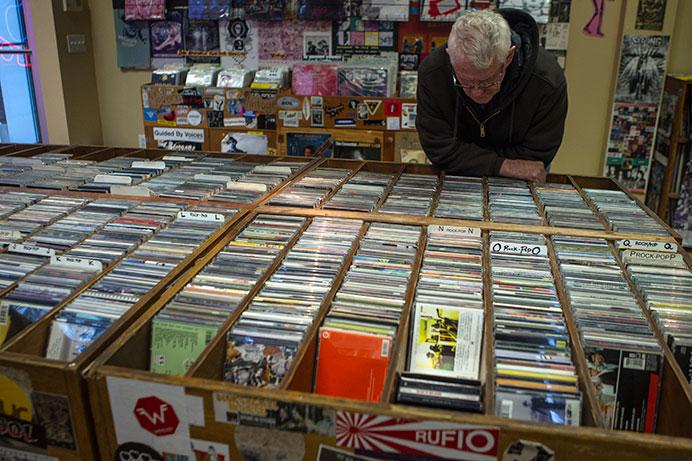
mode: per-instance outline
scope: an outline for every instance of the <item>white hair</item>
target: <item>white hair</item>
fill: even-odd
[[[448,41],[448,51],[453,61],[469,61],[476,69],[481,70],[487,69],[496,62],[502,62],[507,57],[511,44],[511,29],[502,15],[490,10],[481,10],[479,11],[469,11],[463,14],[457,19],[452,27]]]

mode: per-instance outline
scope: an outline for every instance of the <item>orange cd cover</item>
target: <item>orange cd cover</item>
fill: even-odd
[[[319,394],[370,401],[380,401],[390,356],[392,341],[390,336],[343,330],[323,327],[320,332],[315,392]]]

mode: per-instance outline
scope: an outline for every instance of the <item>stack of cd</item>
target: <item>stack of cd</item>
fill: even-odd
[[[681,253],[677,253],[677,244],[664,242],[648,242],[643,248],[652,248],[654,250],[631,248],[632,241],[626,240],[619,242],[622,259],[631,277],[645,302],[648,309],[653,313],[660,330],[682,370],[687,381],[692,385],[692,274]]]
[[[372,223],[367,231],[335,297],[319,333],[318,357],[315,390],[319,394],[353,398],[372,401],[380,401],[397,330],[405,304],[409,284],[419,242],[421,229],[417,226]]]
[[[216,207],[194,207],[187,211],[177,211],[176,218],[167,228],[160,230],[119,263],[104,277],[59,312],[53,322],[46,356],[50,358],[70,361],[77,356],[107,329],[110,324],[119,318],[134,304],[162,280],[173,269],[213,233],[222,226],[227,218],[238,210]],[[169,216],[183,207],[179,204],[167,202],[162,203],[150,202],[160,209],[158,215]]]
[[[67,160],[71,159],[72,154],[53,152],[45,152],[45,153],[34,155],[31,158],[38,159],[45,165],[56,163]]]
[[[613,231],[662,235],[669,235],[669,232],[660,225],[655,219],[650,216],[633,200],[624,191],[616,190],[584,189],[587,194],[601,214],[603,214]]]
[[[123,213],[136,202],[112,199],[99,199],[87,204],[82,208],[68,215],[41,229],[23,243],[47,248],[51,248],[59,252],[63,252],[88,237],[100,227]]]
[[[321,206],[324,199],[335,189],[350,175],[352,170],[340,168],[330,168],[320,167],[305,174],[302,178],[280,193],[270,199],[269,205],[301,207],[313,208]]]
[[[105,173],[100,174],[94,177],[92,182],[85,183],[74,189],[77,190],[91,192],[110,192],[111,187],[115,185],[135,185],[153,176],[159,175],[168,168],[165,162],[153,162],[128,158],[121,158],[127,160],[130,164]],[[99,170],[106,165],[106,161],[96,165]]]
[[[10,191],[8,192],[3,192],[0,196],[0,219],[6,218],[10,215],[27,207],[46,197],[47,196],[43,194]],[[0,242],[6,242],[6,239],[0,239]]]
[[[137,205],[123,215],[112,220],[101,229],[67,252],[66,256],[95,259],[101,262],[104,266],[108,266],[147,239],[160,228],[166,225],[173,218],[160,211],[166,209],[153,202],[144,202]],[[178,211],[179,207],[173,207],[174,211]]]
[[[7,243],[16,242],[35,232],[44,226],[72,212],[87,203],[88,200],[80,197],[60,196],[54,197],[47,197],[23,209],[12,214],[0,222],[0,231],[7,231],[8,235],[15,237],[13,238],[2,239]]]
[[[227,346],[224,370],[224,380],[237,384],[260,387],[275,387],[280,385],[314,320],[362,227],[362,221],[333,218],[315,218],[286,256],[280,267],[265,284],[227,334]]]
[[[169,169],[161,174],[144,181],[139,185],[144,187],[158,195],[168,192],[173,192],[182,185],[199,173],[207,173],[213,170],[213,166],[199,165],[199,163],[205,158],[205,154],[199,154],[192,152],[181,152],[174,155],[165,155],[162,159],[166,164]]]
[[[29,273],[50,262],[50,256],[45,254],[29,253],[24,252],[23,245],[10,245],[8,251],[0,254],[0,290],[6,289],[24,277]]]
[[[496,415],[505,417],[530,421],[576,426],[580,424],[581,406],[581,396],[577,383],[577,374],[572,362],[569,336],[550,266],[545,239],[542,234],[526,234],[492,231],[490,237],[492,301],[493,306],[496,371]]]
[[[393,174],[380,173],[363,171],[359,171],[353,176],[339,190],[324,206],[324,208],[331,209],[368,212],[372,211],[383,195],[393,178]]]
[[[481,230],[476,228],[430,225],[428,229],[428,237],[416,291],[411,332],[409,338],[410,348],[407,372],[399,379],[398,402],[475,411],[482,411],[480,368],[484,319],[482,253]],[[465,392],[455,392],[447,387],[463,386]]]
[[[583,200],[578,191],[571,184],[546,184],[543,183],[535,185],[537,195],[544,209],[547,223],[552,226],[603,230],[603,225],[598,218]]]
[[[219,329],[238,306],[304,224],[306,218],[285,216],[259,215],[251,222],[160,311],[152,322],[150,370],[155,373],[174,374],[184,374],[210,341],[215,337]],[[271,320],[274,312],[256,311],[253,317],[246,318],[246,324],[262,326],[262,321]]]
[[[483,186],[481,178],[476,178],[446,175],[443,180],[441,191],[436,209],[434,213],[435,217],[474,220],[483,221]]]
[[[536,225],[542,225],[542,219],[535,204],[527,182],[520,180],[490,177],[488,179],[489,201],[489,216],[491,221],[496,222],[505,222],[517,224]]]
[[[659,345],[645,316],[605,239],[554,236],[553,241],[568,300],[576,321],[591,377],[607,428],[613,429],[652,432],[655,426],[662,358]]]
[[[213,196],[210,200],[238,203],[252,203],[256,201],[267,192],[271,190],[291,177],[297,171],[305,165],[304,163],[278,162],[274,162],[270,164],[247,164],[253,166],[250,170],[238,176],[233,182],[229,182],[224,189]]]
[[[81,267],[66,266],[52,261],[48,264],[41,266],[18,283],[16,287],[0,299],[0,303],[8,309],[10,324],[6,338],[10,338],[27,326],[39,320],[85,284],[92,280],[100,271],[100,265]]]
[[[428,216],[437,187],[438,180],[436,176],[404,173],[398,179],[388,196],[386,200],[377,211],[384,213],[409,214],[413,215]]]

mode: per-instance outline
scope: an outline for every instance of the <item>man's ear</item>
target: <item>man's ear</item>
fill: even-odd
[[[512,45],[509,50],[505,63],[505,67],[509,66],[509,65],[512,61],[516,52],[516,45]]]

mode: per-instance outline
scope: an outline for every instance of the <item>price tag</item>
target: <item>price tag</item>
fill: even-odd
[[[221,214],[200,212],[195,212],[179,211],[177,217],[178,219],[185,220],[195,221],[216,222],[223,222],[225,217]]]
[[[227,175],[218,175],[204,174],[200,173],[193,176],[195,180],[214,182],[226,183],[232,181],[231,177]]]
[[[119,184],[126,185],[132,185],[132,178],[128,176],[113,175],[105,174],[99,174],[94,177],[94,182],[101,183]]]
[[[50,264],[62,267],[77,268],[92,271],[102,271],[102,264],[99,260],[67,256],[52,255],[51,257]]]
[[[428,233],[436,235],[462,236],[477,237],[481,237],[481,230],[478,228],[466,227],[458,226],[436,225],[428,225]]]
[[[624,250],[622,254],[623,260],[626,264],[633,263],[650,263],[654,262],[667,263],[681,263],[684,261],[682,255],[678,253],[662,252],[657,251],[635,250]]]
[[[18,240],[22,238],[22,233],[16,230],[0,230],[0,240],[7,241],[9,241]]]
[[[133,161],[131,167],[134,168],[147,169],[158,170],[162,170],[166,168],[166,165],[164,161]]]
[[[33,245],[15,244],[14,243],[9,245],[8,251],[11,252],[26,254],[48,257],[55,255],[55,250],[53,249],[40,247],[40,246]]]
[[[253,172],[257,173],[270,174],[274,174],[290,176],[293,173],[289,167],[280,166],[264,165],[259,165],[254,168]]]
[[[677,252],[678,248],[677,244],[673,242],[666,242],[650,241],[630,239],[626,239],[622,240],[618,240],[617,245],[618,249],[625,249],[648,250],[662,252]]]
[[[267,187],[266,184],[255,183],[243,182],[239,182],[231,182],[227,183],[226,188],[229,190],[243,191],[250,192],[255,192],[262,193],[267,191]]]
[[[113,185],[110,189],[110,193],[114,195],[123,195],[143,197],[149,197],[153,196],[152,191],[145,187],[141,186],[131,186]]]
[[[544,245],[530,245],[508,242],[495,241],[490,244],[490,249],[492,253],[516,254],[519,255],[542,256],[547,256],[547,247]]]

